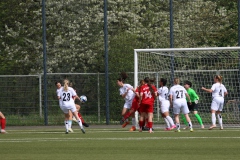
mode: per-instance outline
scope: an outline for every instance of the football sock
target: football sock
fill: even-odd
[[[166,128],[170,128],[170,124],[168,120],[166,119],[168,118],[164,118],[164,120],[166,124]]]
[[[83,128],[81,119],[79,117],[78,122],[78,123],[81,129]]]
[[[197,120],[201,126],[203,124],[202,121],[201,117],[197,114],[194,114],[197,119]]]
[[[215,113],[210,114],[213,115],[211,117],[212,121],[212,125],[216,125],[216,117]]]
[[[169,116],[166,116],[166,118],[172,127],[174,124],[173,119]]]
[[[149,129],[150,128],[152,128],[153,124],[153,122],[148,122]]]
[[[221,114],[219,114],[217,115],[219,124],[222,128],[222,118]]]
[[[143,128],[144,124],[144,121],[139,121],[139,127],[142,128]]]
[[[0,120],[1,124],[1,129],[3,129],[4,130],[6,126],[6,119],[5,118],[1,118]]]
[[[190,129],[192,129],[192,125],[191,121],[187,123],[189,124],[188,125]]]
[[[181,117],[185,125],[188,126],[188,122],[187,121],[185,115],[181,114]]]
[[[128,112],[124,115],[123,119],[125,120],[129,118],[131,114],[132,113]]]
[[[68,128],[72,128],[72,120],[68,120]]]
[[[80,118],[82,123],[84,123],[85,122],[83,118],[82,117],[80,112],[78,112],[78,117]]]
[[[180,123],[176,123],[177,129],[178,130],[180,130]]]
[[[65,124],[66,132],[68,132],[68,127],[69,129],[68,124],[68,120],[65,120],[64,122]]]

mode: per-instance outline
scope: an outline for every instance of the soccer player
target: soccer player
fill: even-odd
[[[74,101],[74,97],[77,95],[75,91],[72,87],[69,87],[69,82],[66,78],[64,81],[64,87],[60,88],[60,89],[57,96],[60,102],[61,106],[60,106],[62,110],[63,111],[65,116],[65,121],[66,133],[67,135],[69,130],[69,126],[68,124],[70,116],[69,114],[69,110],[71,111],[74,116],[78,121],[78,123],[81,129],[82,133],[85,133],[85,131],[83,127],[82,123],[79,117],[78,116]]]
[[[133,100],[132,105],[130,109],[124,116],[120,121],[120,124],[123,124],[127,118],[128,119],[131,115],[132,117],[134,116],[136,111],[138,111],[140,114],[139,106],[140,108],[139,103],[139,91],[141,87],[144,83],[144,81],[142,80],[140,80],[140,85],[135,89],[133,88],[132,90],[135,94],[135,96]],[[129,131],[134,131],[136,130],[136,126],[134,125],[133,124]]]
[[[3,134],[7,133],[5,129],[6,125],[6,119],[3,113],[0,111],[0,118],[1,132],[0,133]]]
[[[204,87],[201,88],[201,89],[207,92],[212,93],[211,113],[212,125],[213,126],[210,126],[209,130],[211,130],[216,127],[216,115],[217,113],[218,120],[219,126],[220,124],[220,129],[223,130],[223,125],[221,113],[223,109],[224,103],[224,95],[225,97],[228,93],[227,90],[223,84],[222,83],[222,76],[218,75],[215,75],[214,78],[214,83],[211,88],[212,89],[208,89]]]
[[[119,87],[120,95],[125,101],[122,111],[122,119],[124,119],[125,114],[128,112],[132,105],[133,100],[135,96],[135,93],[133,91],[133,86],[132,86],[129,84],[124,83],[128,76],[127,75],[125,72],[123,72],[120,74],[120,78],[117,79],[117,84],[120,88]],[[135,117],[136,116],[132,115],[132,126],[135,126],[136,124]],[[126,120],[125,118],[125,121],[122,125],[123,128],[130,123],[127,118]]]
[[[180,112],[182,112],[186,118],[186,119],[188,123],[189,129],[190,127],[190,132],[194,132],[193,131],[191,120],[188,114],[189,112],[189,110],[187,105],[186,96],[191,105],[191,101],[189,96],[186,90],[183,86],[179,85],[180,83],[180,79],[178,78],[174,78],[174,87],[173,85],[170,89],[169,95],[171,106],[173,106],[173,112],[175,116],[175,121],[177,128],[176,132],[180,132],[180,125],[179,116]]]
[[[144,120],[147,114],[148,120],[147,125],[149,128],[149,133],[153,133],[152,127],[153,125],[153,111],[154,101],[157,96],[157,90],[155,86],[150,83],[153,82],[149,77],[144,78],[144,80],[145,83],[142,87],[141,85],[139,101],[140,107],[140,113],[139,129],[139,133],[140,131],[141,133],[144,126]]]
[[[204,127],[204,126],[201,118],[199,114],[198,113],[198,104],[199,98],[195,91],[191,88],[192,84],[191,82],[187,80],[186,82],[185,80],[184,87],[187,91],[188,95],[190,96],[191,104],[190,103],[187,98],[187,101],[188,107],[190,111],[193,111],[194,115],[201,126],[202,130]],[[182,116],[184,122],[186,126],[188,126],[185,116]]]
[[[162,116],[163,117],[166,124],[166,126],[165,130],[168,131],[173,129],[177,127],[176,126],[173,121],[173,120],[169,115],[170,102],[169,101],[169,91],[167,87],[166,86],[167,80],[163,78],[161,78],[159,83],[160,87],[158,90],[158,96],[160,104],[160,108]]]
[[[74,122],[78,123],[77,119],[73,116],[71,111],[69,109],[69,114],[70,116],[68,121],[69,129],[68,128],[69,132],[73,132],[72,125],[72,121],[76,121]],[[90,126],[84,121],[84,120],[80,112],[79,111],[81,107],[79,106],[81,105],[75,104],[79,118],[81,119],[83,126],[88,127]],[[55,84],[55,85],[57,88],[56,92],[58,96],[58,93],[62,87],[61,84],[61,82],[60,81],[56,81]],[[75,99],[79,99],[79,98],[76,94],[76,97],[74,97],[74,102],[75,100]],[[59,99],[59,106],[61,106],[61,102]],[[71,86],[72,86],[72,84],[68,85]],[[76,93],[76,90],[75,91]]]

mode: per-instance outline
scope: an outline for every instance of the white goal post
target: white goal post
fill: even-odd
[[[213,83],[213,75],[220,74],[223,78],[223,83],[226,87],[229,93],[225,100],[225,104],[223,114],[223,124],[230,126],[238,126],[240,122],[239,108],[240,90],[240,47],[209,47],[207,48],[182,48],[148,49],[134,49],[134,86],[137,87],[140,80],[146,77],[155,78],[155,84],[158,89],[160,78],[165,78],[169,81],[167,85],[170,89],[172,85],[173,78],[179,77],[182,85],[186,79],[193,83],[192,88],[196,91],[200,98],[199,109],[199,114],[202,118],[204,124],[209,125],[211,124],[210,114],[211,98],[211,94],[205,92],[200,89],[203,86],[210,89]],[[155,104],[154,122],[159,123],[164,123],[159,112],[159,105],[157,100]],[[192,114],[191,117],[193,124],[197,125],[198,123],[195,117]]]

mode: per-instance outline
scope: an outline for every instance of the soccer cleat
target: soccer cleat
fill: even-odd
[[[122,128],[126,127],[130,122],[126,121],[128,122],[126,122],[122,124]]]
[[[145,126],[141,129],[144,131],[149,131],[149,128]]]
[[[211,130],[217,126],[215,125],[211,125],[213,126],[209,127],[209,130]]]
[[[6,134],[7,133],[6,130],[3,129],[2,128],[0,133],[2,134]]]
[[[84,122],[85,123],[82,123],[83,126],[88,127],[90,126],[88,124]]]
[[[166,128],[163,130],[168,131],[172,130],[170,129],[172,128]]]
[[[78,123],[77,119],[74,117],[73,116],[72,121],[73,121],[77,123]]]
[[[183,128],[184,130],[189,129],[188,125],[187,127]]]
[[[223,130],[223,126],[222,127],[221,125],[220,130]]]
[[[85,134],[85,132],[84,128],[81,128],[82,133]]]
[[[149,130],[149,133],[154,133],[151,127]]]
[[[68,134],[68,131],[66,131],[65,134]]]
[[[204,125],[201,125],[201,128],[204,129],[205,128]]]
[[[136,127],[134,126],[132,126],[129,131],[132,132],[132,131],[136,131]]]
[[[170,128],[171,130],[176,128],[176,125],[174,125]]]
[[[176,130],[174,131],[176,132],[182,132],[178,129]]]
[[[191,127],[190,132],[193,132],[193,128],[192,129]]]
[[[70,131],[68,132],[74,132],[72,128],[67,129]]]

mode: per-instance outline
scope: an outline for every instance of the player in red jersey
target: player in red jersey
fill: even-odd
[[[7,133],[5,130],[6,124],[6,120],[4,115],[0,110],[0,121],[1,129],[0,133],[3,134]]]
[[[135,96],[133,100],[132,105],[130,109],[123,117],[120,122],[120,124],[123,124],[125,121],[126,120],[131,116],[133,117],[135,116],[135,112],[138,111],[140,114],[139,106],[140,108],[139,103],[139,91],[141,87],[144,83],[144,80],[140,80],[140,84],[136,89],[132,89],[135,94]],[[136,130],[136,126],[134,125],[133,124],[129,131],[134,131]]]
[[[155,86],[151,84],[152,80],[148,77],[147,76],[144,80],[145,84],[141,87],[140,92],[139,102],[140,106],[140,110],[141,116],[140,114],[139,128],[140,126],[139,130],[141,133],[143,126],[144,128],[144,120],[147,114],[148,120],[148,125],[147,125],[149,128],[149,133],[150,133],[154,132],[152,131],[153,121],[152,123],[153,117],[153,113],[154,107],[153,109],[154,103],[154,101],[157,96],[157,90]]]

